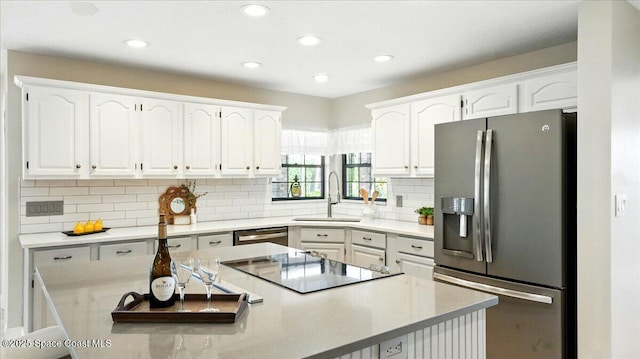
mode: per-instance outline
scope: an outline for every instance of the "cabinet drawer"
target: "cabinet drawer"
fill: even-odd
[[[205,249],[210,249],[224,247],[229,247],[233,245],[232,237],[231,233],[225,233],[221,234],[205,235],[198,236],[198,250]]]
[[[83,247],[67,248],[36,251],[34,252],[33,263],[34,268],[48,265],[65,263],[76,262],[86,262],[90,261],[90,249],[87,245]]]
[[[358,244],[373,247],[384,249],[386,248],[386,234],[356,230],[352,230],[351,239],[353,244]]]
[[[169,249],[170,253],[184,251],[188,251],[193,250],[191,241],[191,237],[177,237],[173,238],[167,238],[167,245]],[[154,254],[157,250],[158,242],[156,239],[154,242]]]
[[[147,255],[147,242],[145,241],[143,242],[138,242],[126,243],[103,245],[99,245],[99,260],[126,257]]]
[[[301,228],[301,233],[300,237],[302,242],[331,242],[344,243],[344,229],[332,228]]]
[[[417,239],[405,237],[398,237],[397,246],[398,252],[406,253],[426,257],[434,258],[434,245],[433,241]]]

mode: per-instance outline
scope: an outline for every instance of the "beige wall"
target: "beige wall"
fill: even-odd
[[[372,103],[420,93],[493,78],[575,61],[577,57],[577,42],[572,42],[561,45],[468,67],[437,74],[422,76],[410,81],[357,94],[334,99],[331,126],[337,128],[370,122],[370,112],[364,106]]]
[[[625,1],[586,1],[580,3],[578,42],[578,104],[580,115],[578,130],[578,347],[580,358],[640,358],[640,305],[640,221],[640,85],[640,12]],[[616,194],[626,194],[628,198],[625,216],[615,217],[614,200]]]

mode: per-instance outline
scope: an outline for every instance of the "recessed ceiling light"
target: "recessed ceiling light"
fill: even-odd
[[[241,64],[244,66],[244,67],[253,69],[262,66],[262,64],[258,62],[248,61],[250,62],[245,62]]]
[[[387,62],[393,59],[394,57],[391,55],[381,55],[374,57],[374,59],[377,62]]]
[[[129,47],[138,48],[143,48],[148,46],[149,45],[146,41],[137,39],[130,39],[123,42]]]
[[[298,38],[296,41],[302,45],[307,46],[313,46],[319,44],[322,39],[314,35],[305,35]]]
[[[267,7],[262,5],[253,4],[249,4],[251,5],[246,5],[241,7],[242,12],[246,15],[248,16],[257,17],[261,17],[267,15],[270,11],[271,10]]]
[[[320,82],[327,82],[329,78],[330,77],[326,74],[318,74],[314,76],[315,81]]]

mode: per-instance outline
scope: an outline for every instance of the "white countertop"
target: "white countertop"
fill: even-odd
[[[273,217],[269,218],[262,218],[204,222],[191,225],[168,225],[168,237],[219,232],[228,232],[236,230],[285,226],[326,227],[345,227],[383,232],[422,238],[434,238],[433,226],[420,225],[416,222],[412,222],[378,219],[364,219],[359,222],[294,221],[292,217]],[[139,239],[155,238],[157,234],[157,226],[145,226],[140,227],[112,228],[106,232],[80,236],[68,236],[60,232],[41,233],[20,235],[19,239],[23,249],[84,244]],[[108,222],[104,225],[108,227]]]
[[[209,358],[271,358],[336,357],[377,343],[497,304],[495,296],[403,274],[308,294],[300,294],[225,266],[221,266],[220,275],[222,279],[263,297],[264,303],[250,305],[245,313],[234,324],[187,324],[113,323],[110,314],[124,293],[131,291],[146,293],[148,289],[148,275],[153,256],[146,256],[38,268],[59,322],[71,340],[83,343],[88,340],[110,340],[110,348],[75,348],[75,354],[80,358],[155,358],[155,353],[167,355],[178,350],[187,351],[194,358],[201,356]],[[214,253],[223,260],[282,253],[293,250],[270,243],[205,250],[198,253]],[[203,292],[203,287],[195,280],[187,287],[187,292]]]

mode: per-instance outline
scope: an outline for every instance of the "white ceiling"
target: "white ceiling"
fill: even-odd
[[[189,74],[276,90],[333,98],[386,86],[418,76],[475,64],[573,41],[577,38],[577,0],[567,1],[552,0],[542,1],[507,0],[496,1],[135,1],[23,1],[1,0],[1,46],[6,49],[68,57]],[[248,3],[261,3],[272,9],[265,18],[250,18],[240,13],[240,7]],[[298,37],[309,32],[324,39],[316,47],[304,47],[295,42]],[[145,49],[132,49],[123,45],[123,40],[140,37],[151,44]],[[380,54],[391,54],[396,57],[390,63],[374,63],[373,57]],[[316,83],[312,77],[318,73],[327,73],[331,79],[325,83]],[[252,70],[240,66],[243,61],[257,61],[264,65]]]

